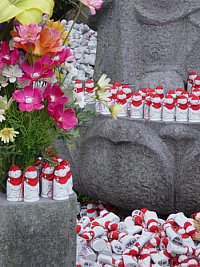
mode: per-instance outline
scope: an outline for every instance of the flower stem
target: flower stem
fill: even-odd
[[[74,26],[74,25],[78,19],[81,13],[83,8],[83,4],[80,2],[79,10],[75,18],[74,19],[74,20],[70,28],[64,41],[63,42],[63,47],[66,42]]]

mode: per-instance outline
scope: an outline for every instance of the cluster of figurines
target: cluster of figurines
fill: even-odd
[[[182,88],[178,88],[175,90],[170,89],[165,95],[163,85],[158,85],[155,89],[149,88],[140,88],[138,92],[132,93],[131,86],[119,83],[115,83],[107,90],[109,102],[108,105],[104,104],[98,100],[94,100],[95,93],[94,88],[94,80],[88,80],[85,84],[85,88],[80,80],[75,81],[74,88],[75,94],[79,94],[79,99],[84,99],[85,102],[89,104],[96,103],[96,112],[105,115],[110,115],[109,106],[116,105],[116,104],[121,106],[121,110],[118,116],[121,117],[130,117],[134,119],[147,119],[155,121],[162,121],[195,122],[200,122],[200,77],[194,72],[190,72],[189,74],[187,91]]]
[[[42,198],[52,198],[55,200],[64,200],[68,199],[73,192],[73,186],[72,175],[69,162],[68,162],[57,156],[56,155],[55,161],[56,165],[54,166],[48,162],[39,163],[34,166],[30,166],[25,170],[23,175],[21,170],[18,166],[14,165],[11,166],[8,173],[7,186],[7,201],[17,201],[34,202],[40,200],[40,194]]]
[[[122,221],[118,215],[106,209],[101,204],[97,205],[89,203],[86,210],[80,211],[80,218],[77,223],[77,258],[76,267],[148,267],[172,266],[181,267],[196,267],[200,266],[200,243],[193,240],[193,236],[196,232],[193,219],[200,221],[200,212],[193,214],[192,218],[188,218],[181,212],[169,215],[166,220],[160,219],[156,213],[145,208],[140,210],[134,210],[131,215],[127,217]]]

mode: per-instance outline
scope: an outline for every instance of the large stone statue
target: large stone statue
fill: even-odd
[[[119,81],[132,84],[137,90],[139,86],[155,86],[161,83],[168,89],[183,86],[183,82],[186,83],[187,75],[188,71],[193,70],[199,71],[200,53],[200,1],[198,0],[133,0],[106,0],[103,8],[96,17],[92,17],[90,24],[98,30],[98,39],[97,58],[95,68],[96,80],[102,73],[106,73],[111,77],[113,81]]]

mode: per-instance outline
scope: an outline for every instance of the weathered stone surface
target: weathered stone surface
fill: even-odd
[[[134,0],[130,1],[126,0],[110,0],[105,2],[104,8],[98,12],[98,15],[90,19],[90,23],[94,28],[98,30],[98,39],[97,58],[95,68],[95,78],[98,79],[102,73],[106,73],[111,77],[113,81],[119,81],[134,84],[136,89],[140,86],[153,86],[162,83],[166,89],[173,87],[182,86],[183,82],[186,82],[188,71],[193,70],[200,71],[199,63],[200,57],[200,32],[199,30],[200,22],[199,18],[200,14],[200,0],[142,0]]]
[[[83,128],[79,145],[78,143],[76,154],[73,153],[74,161],[76,166],[74,179],[75,188],[84,193],[122,208],[130,209],[146,207],[161,213],[166,214],[178,211],[183,211],[189,214],[199,209],[200,197],[199,191],[200,185],[200,124],[191,123],[165,122],[157,122],[141,120],[120,119],[116,120],[104,116],[100,116],[92,120],[89,126]]]
[[[76,218],[76,195],[74,194],[70,196],[69,200],[63,201],[57,201],[42,199],[38,202],[33,203],[17,202],[8,202],[4,194],[0,193],[0,258],[0,267],[75,267],[76,251],[76,236],[75,232]]]

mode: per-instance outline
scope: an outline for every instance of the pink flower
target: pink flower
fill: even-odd
[[[19,34],[19,36],[13,37],[13,40],[22,44],[31,43],[35,44],[35,43],[40,37],[39,33],[41,32],[42,28],[41,26],[38,26],[38,24],[29,24],[27,25],[22,25],[16,26],[17,30]]]
[[[12,51],[10,50],[9,43],[5,41],[3,42],[2,43],[2,44],[0,48],[0,67],[1,69],[4,65],[5,64],[12,65],[18,63],[19,57],[18,50],[16,48]]]
[[[64,92],[63,92],[58,84],[55,84],[51,87],[49,83],[48,83],[45,89],[44,93],[44,97],[48,102],[48,106],[47,110],[50,115],[53,116],[55,106],[59,104],[61,104],[63,105],[69,102],[70,99],[68,97],[64,96]]]
[[[75,117],[75,113],[73,109],[71,108],[67,108],[69,109],[64,110],[64,106],[62,104],[58,104],[60,105],[55,106],[54,111],[54,117],[56,121],[58,126],[63,129],[66,130],[68,130],[72,128],[77,125],[78,121],[79,120]]]
[[[17,79],[21,82],[28,80],[32,81],[30,82],[37,81],[42,78],[48,78],[53,76],[54,72],[52,68],[49,67],[53,64],[51,62],[51,65],[49,60],[47,63],[47,59],[46,57],[34,62],[33,66],[29,66],[26,62],[22,63],[22,68],[25,73],[23,74],[21,78]]]
[[[65,48],[61,51],[56,53],[54,57],[52,59],[55,65],[58,66],[65,62],[66,59],[70,57],[73,59],[74,57],[72,52],[69,48]]]
[[[95,15],[96,14],[96,10],[100,9],[103,3],[103,0],[80,0],[84,5],[88,6],[90,10],[92,15]]]
[[[41,104],[39,103],[43,100],[42,96],[42,93],[40,89],[40,88],[35,87],[34,89],[32,86],[25,86],[23,90],[24,91],[19,90],[15,90],[14,94],[13,92],[13,97],[16,102],[20,103],[19,105],[19,109],[22,111],[26,111],[30,112],[33,110],[39,110],[45,107]]]

